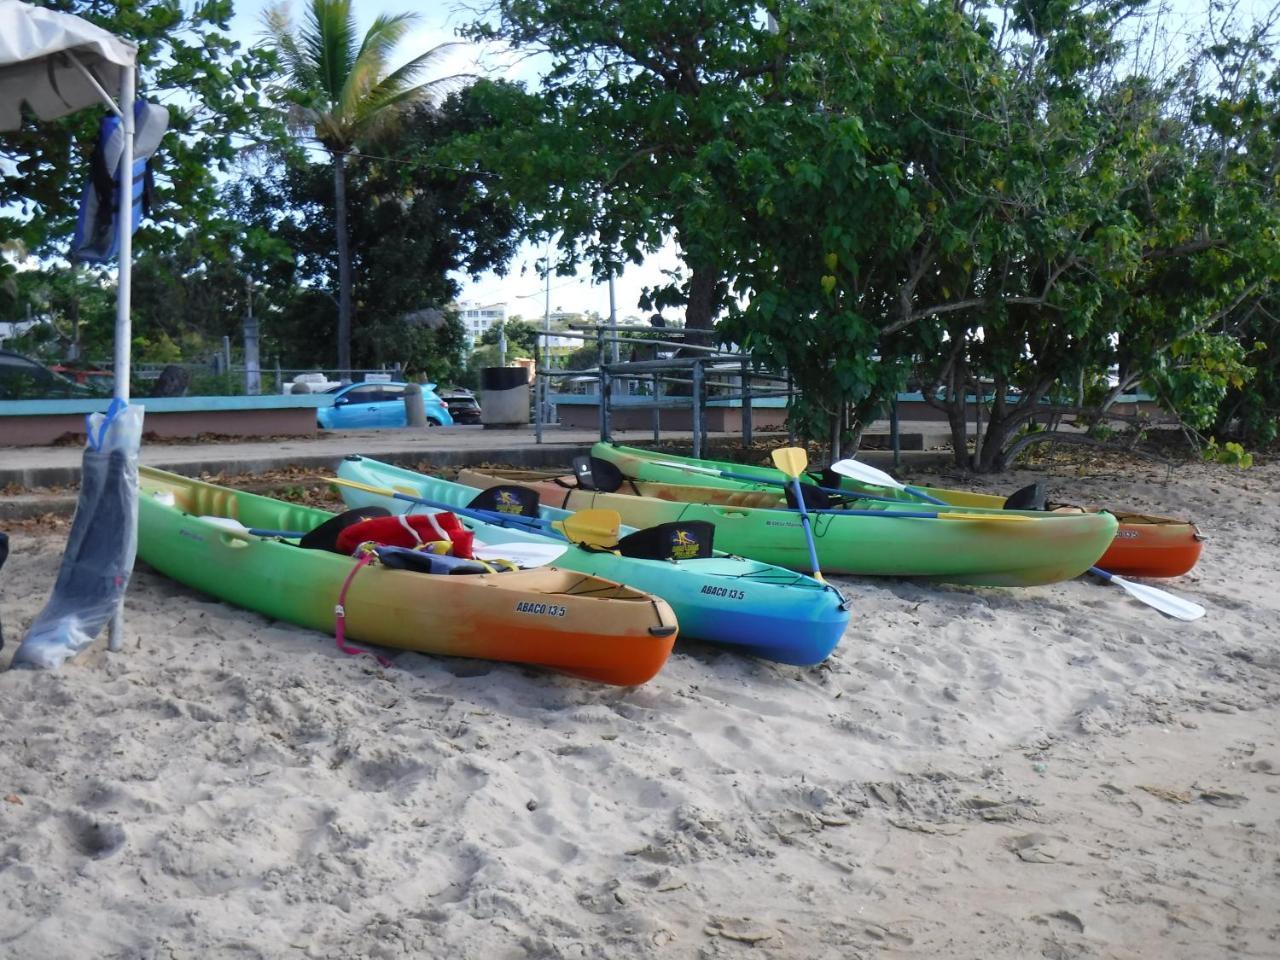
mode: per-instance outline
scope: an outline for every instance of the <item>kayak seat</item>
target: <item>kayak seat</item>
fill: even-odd
[[[589,456],[578,456],[573,459],[572,463],[574,475],[580,489],[607,493],[616,492],[627,479],[616,465],[609,461]]]
[[[536,490],[518,485],[504,484],[485,489],[468,503],[467,508],[472,509],[535,518],[539,516],[540,497]]]
[[[1003,509],[1014,510],[1031,510],[1040,511],[1046,509],[1046,492],[1044,480],[1039,480],[1034,483],[1021,488],[1006,498]]]
[[[802,484],[800,490],[806,509],[830,509],[833,505],[832,497],[822,490],[812,485]],[[793,485],[788,485],[785,489],[786,504],[792,509],[799,509]]]
[[[714,525],[707,521],[690,521],[665,523],[633,532],[620,540],[616,548],[624,557],[665,560],[683,560],[707,558],[713,556]]]
[[[369,506],[348,510],[331,518],[310,531],[299,540],[299,546],[308,549],[317,549],[340,552],[337,547],[337,540],[340,533],[347,528],[368,519],[391,516],[390,511],[380,506]]]

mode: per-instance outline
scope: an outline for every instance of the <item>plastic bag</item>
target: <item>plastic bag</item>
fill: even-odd
[[[137,540],[138,452],[141,438],[144,408],[116,399],[106,413],[88,416],[88,441],[83,457],[80,495],[59,574],[48,602],[32,623],[13,660],[13,665],[52,668],[89,646],[111,620],[123,598],[134,563]]]

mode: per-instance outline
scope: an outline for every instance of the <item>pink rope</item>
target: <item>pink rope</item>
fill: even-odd
[[[346,578],[341,590],[335,609],[335,638],[338,649],[345,654],[351,656],[366,654],[374,658],[382,667],[387,668],[392,665],[388,659],[375,652],[345,641],[345,600],[349,589],[357,573],[375,558],[375,554],[370,551],[363,554]]]

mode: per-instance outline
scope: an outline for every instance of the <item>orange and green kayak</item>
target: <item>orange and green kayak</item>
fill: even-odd
[[[450,575],[372,564],[352,575],[357,558],[328,550],[303,548],[289,538],[269,534],[311,531],[334,517],[326,511],[242,492],[144,467],[140,469],[138,556],[169,577],[219,599],[305,628],[334,633],[335,607],[342,595],[346,636],[366,643],[433,654],[499,660],[542,666],[587,679],[619,685],[641,684],[654,676],[666,661],[677,637],[677,621],[668,604],[659,598],[602,578],[549,566],[503,572]],[[244,530],[229,529],[219,518],[234,520]]]
[[[905,511],[879,501],[856,501],[856,509],[809,510],[818,560],[823,573],[911,577],[982,586],[1027,586],[1074,578],[1092,567],[1114,537],[1117,522],[1109,513],[1025,516],[988,510],[979,515],[930,507],[927,511]],[[799,512],[777,506],[674,500],[628,493],[580,489],[554,479],[521,483],[536,489],[542,502],[568,510],[605,509],[616,511],[625,523],[638,527],[706,520],[714,525],[716,546],[730,553],[802,571],[809,570],[810,558]],[[483,489],[510,481],[464,469],[457,478],[460,483]]]
[[[1116,575],[1144,577],[1177,577],[1189,572],[1199,560],[1205,538],[1193,522],[1121,509],[1109,509],[1118,524],[1113,540],[1096,564]],[[679,488],[706,489],[712,502],[747,490],[778,499],[775,486],[682,471],[665,463],[699,466],[777,482],[783,475],[775,468],[684,457],[611,443],[597,443],[590,455],[613,464],[624,476],[640,482],[639,488],[626,483],[620,490],[638,490],[649,496],[694,497]],[[1002,511],[1007,508],[1007,497],[960,490],[925,486],[916,489],[955,508]],[[852,478],[827,476],[823,482],[854,494],[864,493],[899,501],[904,509],[920,508],[921,504],[911,493],[861,482]],[[1103,512],[1102,508],[1050,505],[1051,510],[1096,513]],[[815,483],[815,477],[802,477],[802,482]],[[713,490],[732,492],[710,494]]]

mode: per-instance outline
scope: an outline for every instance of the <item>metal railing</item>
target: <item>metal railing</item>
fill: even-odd
[[[642,384],[652,392],[636,394],[624,389],[631,396],[651,396],[651,403],[629,404],[629,408],[651,409],[654,441],[661,439],[661,409],[685,405],[668,402],[676,395],[663,392],[674,386],[689,388],[688,403],[691,410],[693,456],[700,458],[707,433],[706,411],[710,402],[741,402],[743,443],[751,444],[753,435],[752,403],[760,398],[790,398],[794,392],[790,377],[753,369],[751,358],[745,353],[678,340],[634,335],[601,326],[585,328],[582,333],[539,331],[535,344],[535,442],[542,443],[544,428],[555,416],[549,399],[551,380],[577,378],[597,381],[599,388],[598,416],[601,441],[611,440],[615,387]],[[567,370],[547,365],[542,340],[550,336],[596,342],[597,366],[587,370]],[[679,351],[687,355],[652,359],[609,362],[608,352],[622,344],[662,351]],[[715,336],[714,331],[680,331],[685,335]],[[755,380],[782,386],[759,389]]]

